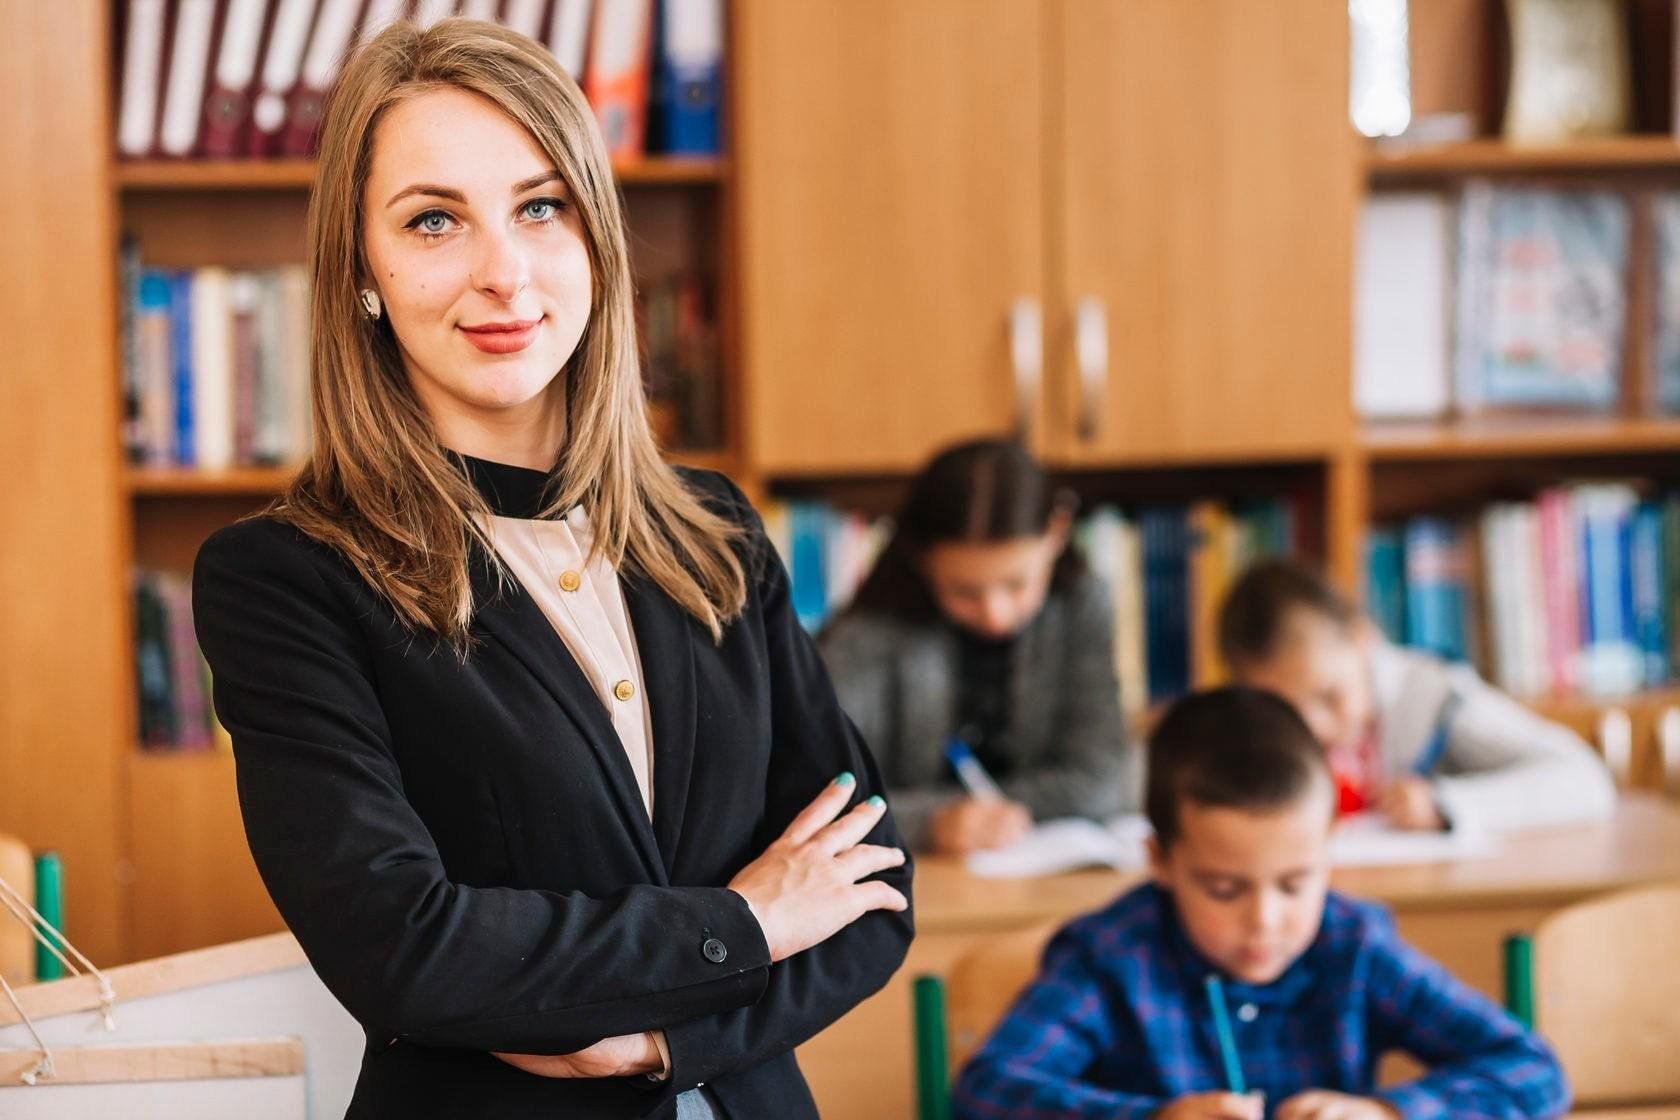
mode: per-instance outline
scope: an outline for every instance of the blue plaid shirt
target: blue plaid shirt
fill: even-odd
[[[1566,1111],[1570,1095],[1555,1056],[1536,1035],[1400,939],[1386,908],[1331,893],[1317,938],[1277,980],[1259,987],[1222,977],[1230,1020],[1248,1089],[1264,1091],[1268,1110],[1304,1089],[1319,1089],[1382,1098],[1408,1118],[1553,1117]],[[1059,931],[1046,951],[1041,972],[961,1073],[954,1092],[955,1114],[964,1120],[1146,1117],[1180,1095],[1228,1089],[1204,984],[1213,967],[1188,943],[1168,893],[1149,883]],[[1392,1050],[1406,1050],[1431,1070],[1417,1080],[1375,1091],[1378,1058]]]

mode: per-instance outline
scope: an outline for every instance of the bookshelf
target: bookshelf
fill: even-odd
[[[1517,145],[1498,137],[1509,48],[1504,5],[1496,0],[1413,0],[1410,33],[1413,115],[1457,113],[1470,122],[1475,135],[1465,141],[1411,147],[1387,142],[1369,144],[1359,154],[1357,170],[1367,197],[1391,190],[1437,191],[1449,196],[1472,178],[1492,178],[1497,184],[1611,188],[1631,200],[1632,242],[1626,282],[1627,322],[1620,398],[1608,412],[1591,415],[1545,413],[1456,416],[1427,421],[1359,422],[1342,459],[1345,487],[1340,516],[1359,526],[1359,536],[1379,524],[1418,515],[1462,516],[1494,502],[1531,499],[1544,489],[1580,480],[1642,480],[1664,489],[1680,484],[1680,417],[1662,415],[1653,407],[1655,267],[1649,204],[1652,192],[1680,188],[1680,146],[1672,113],[1675,71],[1673,7],[1658,0],[1629,0],[1633,120],[1630,134],[1545,145]],[[1596,742],[1602,713],[1613,709],[1627,713],[1634,737],[1627,781],[1636,787],[1663,788],[1657,728],[1665,713],[1680,709],[1680,684],[1671,683],[1614,697],[1537,694],[1524,699]],[[1364,559],[1354,554],[1342,574],[1355,584]]]
[[[116,803],[101,827],[114,832],[124,878],[120,892],[128,913],[121,957],[150,956],[279,929],[279,919],[261,886],[242,840],[231,757],[219,749],[180,750],[142,747],[137,725],[132,598],[126,588],[107,605],[125,662],[114,691],[119,713],[106,748]],[[111,215],[115,232],[134,236],[146,267],[260,269],[302,262],[306,253],[306,209],[316,170],[313,159],[124,161],[105,156],[99,205]],[[715,443],[670,451],[673,461],[743,476],[733,374],[734,263],[731,164],[727,155],[707,158],[649,156],[615,163],[614,172],[623,194],[638,287],[683,270],[699,274],[712,289],[721,378]],[[296,466],[239,466],[216,470],[123,464],[118,474],[115,560],[122,570],[143,569],[186,575],[203,540],[219,527],[260,508],[284,489]],[[107,0],[77,0],[111,45],[119,45],[119,5]],[[108,358],[101,363],[101,406],[118,405],[118,367]],[[94,69],[93,96],[108,103],[115,95],[113,61]],[[83,123],[96,152],[110,152],[111,140],[103,117]],[[103,441],[117,434],[113,418]]]

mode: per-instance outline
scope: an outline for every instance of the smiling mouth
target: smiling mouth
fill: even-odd
[[[544,320],[540,317],[532,320],[518,320],[478,324],[470,326],[463,325],[458,328],[472,345],[484,352],[495,354],[515,353],[528,347],[534,340],[537,328]]]

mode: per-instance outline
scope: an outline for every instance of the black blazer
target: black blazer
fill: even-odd
[[[708,505],[741,526],[750,586],[745,610],[720,643],[647,580],[623,579],[652,713],[654,818],[650,825],[625,753],[581,670],[536,603],[510,578],[500,593],[483,557],[475,559],[475,645],[464,663],[448,648],[410,631],[340,556],[274,519],[252,519],[217,532],[199,553],[194,580],[195,626],[213,673],[215,705],[234,742],[241,805],[251,851],[273,899],[322,979],[369,1035],[350,1116],[672,1117],[675,1094],[705,1083],[733,1120],[817,1116],[791,1051],[882,985],[901,963],[914,931],[909,913],[872,912],[820,945],[772,966],[763,934],[742,898],[723,887],[841,770],[857,774],[856,799],[885,792],[867,748],[842,712],[817,654],[790,609],[787,576],[746,498],[721,474],[683,472]],[[514,1069],[488,1052],[568,1053],[610,1035],[664,1029],[674,1070],[670,1079],[549,1080]],[[540,503],[542,473],[468,460],[465,467],[498,514],[531,517]],[[879,876],[909,895],[910,865]],[[867,842],[900,844],[889,816]]]

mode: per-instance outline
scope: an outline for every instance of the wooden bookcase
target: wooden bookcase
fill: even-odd
[[[730,114],[726,157],[703,161],[644,160],[620,168],[639,271],[697,259],[716,275],[724,375],[722,446],[677,457],[730,473],[752,493],[814,493],[885,509],[917,463],[947,440],[1016,428],[1090,500],[1155,501],[1307,490],[1319,504],[1319,548],[1335,574],[1357,587],[1366,528],[1378,520],[1584,476],[1680,476],[1680,417],[1505,419],[1374,426],[1355,421],[1350,390],[1353,234],[1363,192],[1487,172],[1680,178],[1680,147],[1658,133],[1565,148],[1515,151],[1491,139],[1400,155],[1365,150],[1347,125],[1346,6],[1193,0],[942,0],[791,4],[781,0],[731,0],[728,53]],[[123,960],[276,928],[245,851],[227,757],[142,752],[137,745],[129,573],[136,563],[185,572],[207,533],[264,503],[284,482],[284,470],[175,471],[125,466],[119,446],[117,238],[135,233],[147,264],[258,266],[301,260],[310,163],[118,163],[110,155],[115,50],[111,0],[65,0],[7,7],[0,16],[0,94],[32,111],[0,116],[0,146],[19,157],[26,220],[9,248],[0,316],[8,341],[0,384],[0,523],[15,527],[0,564],[0,828],[66,855],[70,932],[99,961]],[[1493,0],[1415,0],[1420,58],[1494,58]],[[1416,69],[1420,101],[1489,113],[1490,63]],[[1080,375],[1075,321],[1092,299],[1107,321],[1108,363],[1100,385]],[[1020,378],[1011,363],[1010,312],[1021,298],[1035,304],[1041,326],[1038,376]],[[1648,729],[1680,692],[1633,697],[1637,783],[1655,782]],[[1597,707],[1565,698],[1536,701],[1589,729]]]

